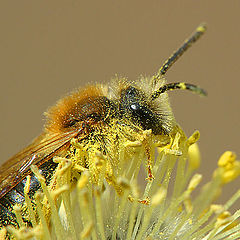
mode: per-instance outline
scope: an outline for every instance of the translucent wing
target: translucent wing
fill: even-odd
[[[45,134],[45,133],[41,135],[36,139],[27,147],[7,161],[0,167],[0,198],[8,192],[31,172],[30,167],[33,164],[39,166],[53,157],[54,155],[62,153],[67,150],[70,144],[70,140],[78,135],[80,131],[77,129],[72,131],[60,134]]]

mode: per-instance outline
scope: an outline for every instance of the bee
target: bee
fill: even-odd
[[[165,61],[156,74],[148,78],[142,78],[136,81],[130,81],[123,78],[117,78],[113,80],[107,85],[94,85],[83,88],[58,101],[56,105],[49,109],[46,114],[47,120],[43,133],[37,138],[27,147],[7,161],[0,168],[0,227],[16,223],[16,218],[12,210],[15,204],[24,204],[24,188],[27,176],[31,176],[29,196],[32,198],[34,194],[40,187],[40,183],[31,171],[31,166],[36,165],[49,184],[58,164],[53,161],[55,156],[70,158],[75,151],[74,142],[82,146],[81,150],[83,154],[78,164],[82,167],[91,171],[97,182],[97,173],[93,171],[92,157],[93,151],[98,150],[106,157],[107,161],[105,177],[108,182],[113,185],[115,184],[114,170],[118,167],[115,157],[118,153],[118,148],[123,139],[133,141],[141,139],[145,130],[151,130],[152,135],[162,137],[169,137],[177,125],[170,107],[168,99],[167,91],[179,89],[185,89],[201,95],[206,95],[206,91],[195,85],[181,82],[171,83],[165,83],[164,76],[170,68],[185,51],[196,41],[202,36],[206,29],[205,25],[201,24],[189,38]],[[150,160],[148,160],[147,167],[149,180],[153,178],[151,170]],[[147,155],[148,149],[145,145]]]

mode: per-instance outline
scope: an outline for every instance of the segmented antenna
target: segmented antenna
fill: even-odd
[[[165,75],[168,70],[183,54],[187,49],[203,35],[206,30],[206,25],[204,24],[200,24],[190,38],[187,39],[180,48],[173,53],[165,62],[160,68],[158,72],[153,78],[153,85],[156,85],[158,79],[159,81],[163,75]],[[169,91],[177,89],[189,90],[201,95],[205,96],[207,95],[206,91],[195,85],[181,82],[177,82],[179,83],[172,83],[166,84],[159,88],[159,89],[152,93],[151,98],[153,100],[157,98],[163,93],[167,91]]]
[[[200,24],[190,38],[187,39],[180,48],[173,53],[164,63],[160,68],[158,72],[154,77],[153,81],[155,85],[157,83],[155,82],[161,78],[161,76],[165,75],[168,70],[183,54],[189,47],[191,47],[194,42],[195,42],[205,33],[206,29],[206,25],[203,23],[201,24]]]
[[[206,96],[207,94],[205,90],[195,85],[187,83],[179,82],[177,83],[172,83],[166,84],[161,87],[156,91],[152,94],[151,99],[152,100],[153,100],[159,97],[160,95],[161,94],[167,91],[170,91],[178,89],[194,91],[192,92],[199,94],[203,96]]]

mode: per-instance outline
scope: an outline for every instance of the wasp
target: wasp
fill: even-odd
[[[36,165],[49,184],[58,164],[53,161],[54,157],[58,156],[67,158],[74,153],[74,146],[73,142],[78,142],[82,147],[83,156],[79,161],[79,165],[95,174],[95,179],[97,179],[97,174],[93,171],[91,153],[97,149],[108,159],[106,167],[105,177],[108,182],[114,185],[114,170],[118,165],[114,159],[118,152],[118,147],[122,140],[125,139],[133,141],[141,138],[143,131],[150,130],[154,136],[169,137],[173,131],[177,124],[169,104],[167,92],[172,90],[181,89],[186,89],[201,95],[206,95],[206,91],[195,85],[181,82],[169,83],[165,83],[164,76],[170,68],[185,51],[196,41],[202,36],[206,29],[205,25],[201,24],[195,31],[164,63],[160,68],[156,74],[151,77],[145,78],[143,77],[136,81],[130,81],[123,78],[118,78],[105,85],[98,84],[82,88],[60,100],[46,113],[47,119],[43,133],[37,138],[27,147],[7,161],[0,168],[0,226],[4,226],[15,223],[16,219],[12,210],[14,205],[24,203],[24,189],[27,176],[30,175],[31,179],[29,195],[32,198],[35,192],[41,187],[35,175],[31,171],[31,166]],[[149,179],[153,178],[150,164],[147,164]]]

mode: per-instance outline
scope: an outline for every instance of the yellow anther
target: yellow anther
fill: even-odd
[[[230,212],[226,211],[223,212],[219,215],[215,224],[215,228],[216,226],[217,228],[221,226],[223,226],[229,223],[232,220],[230,219],[231,215]],[[227,229],[224,230],[230,229],[235,226],[235,223],[233,222],[229,225],[228,225]]]
[[[187,144],[190,146],[198,141],[200,137],[200,133],[197,129],[187,140]]]
[[[232,152],[228,151],[226,151],[220,158],[218,162],[219,169],[218,169],[214,172],[214,176],[218,175],[219,173],[222,179],[222,183],[225,184],[230,182],[236,179],[240,174],[240,162],[238,161],[236,161],[236,154]]]
[[[190,169],[194,170],[198,168],[199,168],[201,162],[201,158],[199,148],[197,143],[193,143],[195,144],[190,145],[188,151],[189,161],[189,165]]]
[[[221,167],[225,167],[229,164],[233,163],[236,159],[236,154],[230,151],[226,151],[226,152],[222,154],[218,162],[218,166]]]
[[[238,167],[235,167],[234,169],[224,172],[222,176],[223,183],[227,183],[232,181],[236,179],[240,174],[240,167],[238,163]]]
[[[219,220],[225,220],[225,219],[230,217],[231,216],[230,212],[226,211],[222,212],[218,217]]]

